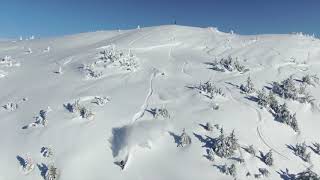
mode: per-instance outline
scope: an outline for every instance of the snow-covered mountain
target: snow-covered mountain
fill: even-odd
[[[141,179],[166,180],[252,179],[261,177],[267,179],[289,179],[308,168],[315,173],[320,173],[320,138],[320,109],[319,104],[320,94],[317,74],[320,70],[320,40],[313,37],[300,34],[280,35],[258,35],[246,36],[221,32],[214,28],[200,28],[170,25],[129,30],[92,32],[63,37],[17,41],[0,41],[0,180],[35,180],[48,179],[55,167],[61,180]],[[255,151],[255,156],[252,150],[250,144]]]

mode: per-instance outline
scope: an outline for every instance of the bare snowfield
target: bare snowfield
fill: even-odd
[[[316,173],[320,174],[320,157],[313,143],[320,143],[320,104],[320,86],[316,83],[309,85],[302,80],[303,76],[319,74],[320,70],[320,40],[309,36],[298,34],[276,35],[256,35],[246,36],[221,32],[214,28],[200,28],[170,25],[129,30],[92,32],[62,37],[19,41],[0,41],[0,180],[34,180],[49,179],[47,168],[51,165],[57,168],[60,180],[100,180],[105,179],[122,180],[171,180],[254,179],[260,177],[264,179],[290,179],[296,174],[309,168]],[[292,124],[283,123],[278,117],[275,109],[268,104],[263,107],[259,102],[258,92],[264,87],[267,95],[273,91],[272,82],[281,82],[291,76],[291,82],[298,87],[304,85],[314,100],[305,103],[273,93],[279,104],[286,103],[289,111],[295,116],[300,129],[295,131]],[[210,160],[207,152],[213,149],[215,138],[219,137],[222,126],[226,137],[233,131],[237,140],[236,148],[229,157],[220,157],[213,151],[214,160]],[[230,58],[244,66],[247,70],[229,69],[224,66],[217,70],[215,66],[221,66],[221,60]],[[294,153],[296,144],[306,142],[306,153],[310,153],[307,159]],[[249,76],[257,91],[249,93],[241,92],[240,85],[246,83]],[[198,86],[208,81],[222,93],[205,94],[206,89],[202,89]],[[191,139],[191,144],[180,144],[183,130]],[[234,164],[236,168],[236,174],[229,174],[223,171],[225,163],[227,168]],[[271,150],[273,163],[269,166],[261,152],[265,154]],[[254,156],[245,150],[252,144],[256,151]],[[270,175],[262,175],[258,168],[266,168]],[[207,121],[215,127],[209,132],[206,126]],[[120,160],[125,163],[122,171]],[[168,114],[159,112],[166,109]]]

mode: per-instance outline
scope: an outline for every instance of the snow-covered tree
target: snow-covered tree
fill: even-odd
[[[272,109],[274,113],[278,113],[279,111],[279,104],[272,91],[269,91],[268,100],[269,107]]]
[[[42,147],[40,152],[42,153],[43,157],[49,158],[53,156],[53,150],[49,147]]]
[[[181,147],[191,144],[191,137],[190,136],[186,134],[185,129],[183,129],[183,131],[179,138],[179,142],[178,147],[181,146]]]
[[[241,84],[240,89],[242,91],[245,93],[248,93],[249,94],[254,92],[255,91],[254,86],[254,85],[251,80],[250,76],[249,75],[246,81],[246,84],[245,85]]]
[[[274,164],[273,155],[272,156],[272,151],[271,150],[263,156],[263,160],[266,165],[271,166]]]
[[[258,95],[257,96],[258,101],[256,102],[262,107],[266,107],[264,108],[268,107],[268,97],[264,88],[262,90],[257,92]]]
[[[294,146],[296,147],[293,147],[294,154],[299,157],[303,160],[307,162],[310,162],[310,159],[311,153],[308,153],[307,150],[307,146],[305,142],[301,143],[299,143]]]
[[[46,180],[55,180],[59,179],[59,170],[53,165],[49,165],[48,168],[46,176]]]
[[[212,148],[208,148],[207,151],[207,157],[210,161],[214,161],[215,157],[214,150],[213,152]]]
[[[80,117],[90,120],[92,120],[94,117],[94,113],[90,110],[84,106],[80,107],[79,111]]]
[[[316,154],[320,155],[320,143],[313,143],[313,150]]]

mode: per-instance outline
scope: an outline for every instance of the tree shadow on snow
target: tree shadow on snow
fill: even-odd
[[[229,82],[225,82],[225,83],[234,87],[235,88],[239,89],[241,87],[239,85]]]
[[[19,164],[23,167],[27,166],[26,165],[26,163],[25,159],[18,155],[17,154],[16,158],[19,162]]]
[[[280,176],[281,179],[286,180],[295,180],[295,174],[290,174],[288,169],[286,167],[286,171],[280,170],[281,171],[277,171],[277,172]]]
[[[37,166],[40,172],[40,175],[44,178],[42,179],[46,179],[46,176],[48,169],[47,165],[46,165],[43,163],[39,164],[37,164]]]
[[[178,147],[180,144],[180,136],[174,133],[169,131],[168,133],[170,133],[168,134],[174,138],[174,141],[177,145]]]

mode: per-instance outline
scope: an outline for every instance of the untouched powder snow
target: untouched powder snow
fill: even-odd
[[[320,75],[320,40],[310,36],[299,34],[245,36],[220,32],[215,28],[202,28],[168,25],[130,30],[93,32],[55,38],[14,41],[0,41],[0,180],[34,180],[49,179],[49,166],[55,166],[59,173],[59,180],[95,180],[110,179],[125,180],[140,179],[166,180],[253,179],[260,177],[264,179],[290,179],[296,174],[309,168],[314,172],[320,174],[320,157],[314,144],[320,142],[320,86],[315,75]],[[288,86],[294,84],[299,90],[304,86],[313,100],[309,102],[300,102],[302,98],[292,99],[273,93],[280,106],[284,102],[292,117],[294,113],[300,130],[294,131],[292,123],[284,123],[269,105],[263,106],[263,102],[259,100],[258,91],[264,88],[267,96],[272,90],[273,82],[281,83],[292,76]],[[226,137],[233,131],[238,144],[230,157],[220,157],[212,149],[220,134],[221,127]],[[309,160],[304,160],[305,155],[296,153],[296,144],[306,142],[306,153],[310,153]],[[256,91],[248,93],[241,91],[241,84],[245,84],[249,76]],[[274,164],[268,167],[264,155],[271,150]],[[191,138],[191,144],[183,144],[180,137],[183,131]],[[229,175],[223,171],[224,165],[230,168],[233,163],[237,173]],[[255,156],[247,152],[251,144],[256,151]],[[269,171],[269,176],[261,174],[261,167]],[[311,84],[306,84],[307,80],[302,78],[310,74]]]

